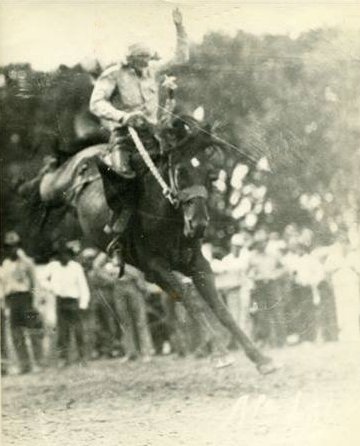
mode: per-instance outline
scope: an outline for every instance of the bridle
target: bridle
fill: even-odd
[[[168,173],[170,185],[170,189],[173,196],[176,197],[176,206],[174,207],[179,207],[180,204],[185,204],[196,198],[202,198],[206,200],[208,197],[208,192],[205,186],[201,185],[194,185],[181,189],[179,188],[175,173],[175,168],[173,164],[172,153],[170,152],[168,156]]]
[[[174,169],[172,157],[172,152],[170,151],[168,155],[168,172],[170,187],[166,182],[145,148],[138,134],[134,128],[129,126],[128,130],[131,137],[137,150],[153,176],[160,186],[164,197],[177,209],[181,204],[185,204],[196,198],[200,198],[207,199],[208,195],[206,187],[201,185],[194,185],[183,189],[179,189],[174,173]],[[188,139],[183,138],[181,142],[181,147],[183,147]]]

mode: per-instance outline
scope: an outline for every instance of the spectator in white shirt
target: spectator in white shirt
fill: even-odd
[[[350,245],[347,235],[342,234],[337,242],[330,246],[328,255],[325,264],[325,269],[331,277],[334,290],[339,329],[339,337],[340,341],[359,343],[360,337],[359,327],[360,315],[360,255],[359,248]]]
[[[282,260],[284,265],[292,278],[291,285],[291,290],[292,298],[287,313],[287,318],[289,322],[289,335],[297,335],[300,341],[314,342],[316,338],[316,308],[314,302],[314,295],[313,290],[324,278],[324,273],[320,263],[312,256],[308,252],[308,247],[299,243],[290,245],[290,252]]]
[[[19,235],[15,231],[11,231],[5,234],[4,244],[5,250],[5,258],[2,264],[0,281],[1,280],[3,293],[5,298],[6,307],[10,309],[10,321],[11,335],[19,362],[20,368],[20,373],[27,373],[31,371],[32,363],[30,354],[26,340],[27,333],[30,339],[36,365],[42,364],[42,323],[39,315],[34,306],[34,301],[33,291],[36,285],[36,280],[34,264],[31,258],[26,255],[24,251],[20,248],[21,242]]]
[[[251,236],[245,232],[234,234],[231,240],[231,252],[220,261],[214,261],[215,271],[217,272],[216,277],[216,282],[223,295],[230,312],[241,328],[250,336],[252,331],[252,320],[249,313],[252,286],[253,282],[248,273],[252,254],[249,248],[251,241]]]
[[[65,243],[58,246],[57,260],[48,264],[48,274],[49,286],[56,296],[57,304],[58,340],[58,350],[64,366],[70,364],[70,347],[71,333],[74,332],[80,361],[85,362],[85,348],[84,333],[82,321],[81,312],[87,310],[90,299],[90,293],[86,277],[83,269],[80,264],[72,259],[72,250]]]
[[[252,303],[251,312],[254,322],[254,327],[253,334],[254,340],[264,344],[269,344],[274,347],[281,347],[285,344],[286,338],[286,328],[284,311],[285,301],[283,294],[282,284],[281,280],[284,274],[284,269],[280,262],[280,250],[276,249],[267,249],[269,241],[265,238],[260,238],[254,242],[254,248],[250,263],[250,273],[255,283],[254,289],[252,291]]]
[[[319,329],[323,340],[327,342],[337,341],[339,332],[334,291],[331,281],[331,277],[326,270],[326,261],[330,253],[330,248],[327,246],[318,246],[311,251],[310,256],[317,261],[319,266],[316,268],[320,271],[317,275],[319,280],[315,287],[313,287],[313,292],[314,302],[317,307],[317,311],[318,315],[317,320]]]

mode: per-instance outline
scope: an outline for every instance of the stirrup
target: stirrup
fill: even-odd
[[[119,268],[118,278],[120,278],[124,275],[125,269],[125,264],[122,253],[122,248],[119,248],[116,246],[119,241],[116,237],[114,239],[110,241],[105,250],[109,257],[114,258],[115,254],[117,258],[117,265]]]
[[[116,244],[118,243],[118,239],[116,237],[112,239],[107,246],[106,245],[105,251],[110,257],[112,256],[116,248]]]

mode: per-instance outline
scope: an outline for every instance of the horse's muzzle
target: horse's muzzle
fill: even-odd
[[[207,226],[207,223],[203,223],[205,224],[196,225],[195,229],[193,233],[193,238],[202,238],[204,237]]]
[[[191,219],[185,220],[184,234],[186,237],[193,238],[203,238],[205,234],[206,229],[208,225],[208,219],[203,219],[199,220],[195,218],[196,219]]]
[[[207,192],[204,186],[196,185],[183,190],[179,194],[180,201],[183,205],[184,217],[184,233],[185,237],[194,238],[202,238],[204,235],[209,222],[209,217],[206,204]]]

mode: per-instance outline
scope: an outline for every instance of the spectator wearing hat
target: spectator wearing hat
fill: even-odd
[[[251,311],[254,321],[254,340],[266,344],[279,347],[283,346],[286,341],[286,332],[284,308],[284,296],[280,284],[280,280],[284,274],[284,269],[280,262],[280,260],[277,250],[267,250],[268,239],[266,232],[258,232],[255,236],[254,248],[250,264],[250,274],[254,281],[254,287],[252,293],[252,302]]]
[[[49,263],[48,268],[48,273],[49,287],[54,293],[56,297],[58,333],[58,340],[57,345],[62,366],[70,365],[70,344],[72,331],[75,335],[76,344],[78,351],[78,357],[81,362],[84,362],[86,358],[85,349],[85,342],[82,318],[82,314],[88,307],[90,299],[90,293],[86,277],[82,265],[73,259],[73,251],[66,243],[61,243],[57,248],[57,259]]]
[[[4,245],[4,250],[5,258],[2,264],[1,271],[1,279],[5,303],[10,311],[10,329],[13,342],[20,366],[20,373],[27,373],[31,371],[32,367],[31,354],[28,349],[26,341],[27,336],[29,337],[35,362],[35,367],[41,365],[42,359],[42,325],[40,317],[34,306],[34,298],[33,291],[36,287],[36,277],[34,264],[31,258],[27,256],[21,248],[21,241],[19,236],[15,231],[11,231],[5,234]]]
[[[116,298],[114,290],[115,282],[118,278],[118,269],[104,253],[99,253],[95,248],[87,248],[82,251],[80,256],[88,281],[90,289],[91,297],[88,316],[89,348],[91,357],[95,359],[102,356],[109,357],[113,357],[117,355],[121,349],[121,335],[120,320],[115,301]]]

